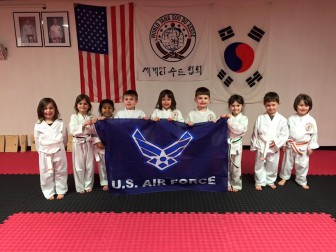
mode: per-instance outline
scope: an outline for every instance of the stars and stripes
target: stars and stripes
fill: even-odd
[[[76,17],[78,46],[79,50],[84,51],[95,53],[108,54],[108,43],[106,7],[91,6],[87,6],[81,5],[76,8]]]
[[[92,102],[99,102],[103,99],[107,98],[113,100],[117,103],[121,101],[122,94],[129,89],[135,89],[134,58],[134,39],[133,22],[134,16],[133,12],[134,5],[131,3],[125,5],[106,7],[86,5],[79,4],[75,5],[75,13],[79,55],[81,92],[89,96]]]

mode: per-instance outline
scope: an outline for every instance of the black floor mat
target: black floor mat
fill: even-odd
[[[267,212],[322,213],[331,214],[333,218],[336,218],[336,176],[307,176],[311,190],[304,190],[292,180],[288,181],[284,187],[279,186],[274,190],[268,187],[259,192],[254,189],[254,180],[253,175],[243,175],[243,190],[236,193],[220,193],[193,191],[179,191],[156,193],[152,193],[133,195],[113,195],[107,192],[102,191],[98,185],[99,177],[95,176],[95,187],[92,193],[83,194],[83,195],[76,193],[73,180],[73,176],[69,174],[69,191],[63,200],[48,201],[43,196],[40,188],[39,175],[0,175],[0,224],[12,214],[20,212],[198,212],[202,213],[209,212],[223,213],[228,212]]]

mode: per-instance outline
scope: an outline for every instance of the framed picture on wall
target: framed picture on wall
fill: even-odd
[[[38,12],[14,12],[13,15],[16,40],[17,47],[42,47],[41,24],[40,17],[40,13]]]
[[[70,39],[69,24],[68,11],[63,11],[65,12],[42,12],[42,23],[44,38],[44,46],[47,47],[70,47],[71,45]]]

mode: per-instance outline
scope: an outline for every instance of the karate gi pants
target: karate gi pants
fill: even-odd
[[[40,177],[40,181],[42,192],[45,198],[48,199],[56,194],[64,194],[68,191],[67,178],[68,180],[67,160],[65,150],[63,149],[53,154],[49,154],[52,162],[53,168],[53,172],[51,173],[48,172],[47,162],[47,158],[45,153],[39,152],[39,161]]]
[[[232,188],[239,190],[243,189],[242,188],[242,184],[241,167],[241,163],[242,155],[241,153],[236,155],[231,154],[231,160],[229,160],[228,169],[228,186],[232,186]],[[231,161],[232,159],[232,163]]]
[[[73,144],[72,161],[73,159],[73,171],[75,183],[76,191],[79,192],[83,192],[84,190],[88,190],[93,188],[94,180],[94,154],[92,144],[91,142],[77,142]]]
[[[108,181],[106,169],[105,158],[105,154],[98,153],[100,160],[98,162],[98,168],[100,180],[100,185],[103,186],[108,185]]]
[[[257,151],[256,155],[255,166],[255,172],[254,176],[255,180],[255,184],[256,186],[260,186],[273,185],[275,182],[277,178],[277,174],[279,161],[280,153],[279,151],[275,153],[267,153],[266,157],[266,161],[262,160],[263,156],[262,152]]]
[[[302,185],[307,185],[307,180],[306,178],[308,173],[309,167],[309,157],[307,153],[307,150],[304,151],[302,155],[297,154],[294,149],[290,148],[286,148],[285,154],[284,155],[280,174],[280,178],[286,180],[290,179],[292,170],[295,166],[296,173],[296,177],[295,180],[299,185],[304,186]]]

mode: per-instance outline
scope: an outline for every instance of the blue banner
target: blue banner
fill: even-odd
[[[106,148],[106,154],[105,158],[110,193],[127,194],[179,190],[197,190],[221,192],[227,191],[227,173],[228,159],[227,128],[226,119],[220,119],[215,123],[209,122],[196,124],[191,127],[186,124],[177,122],[170,122],[163,119],[158,122],[141,119],[109,119],[96,122],[96,128],[99,136]]]

